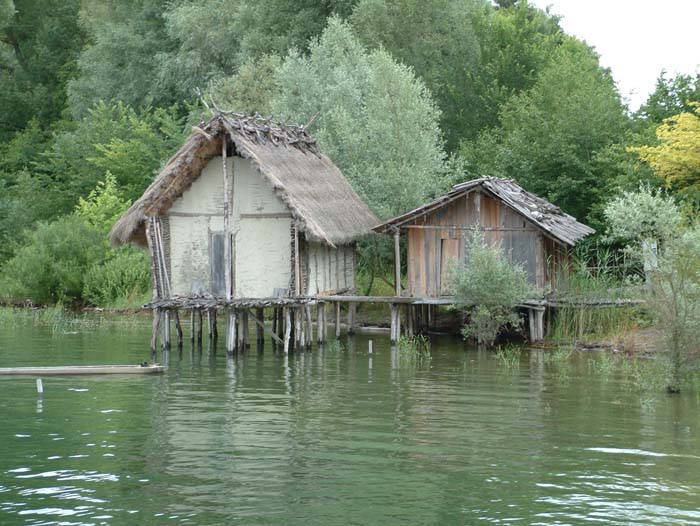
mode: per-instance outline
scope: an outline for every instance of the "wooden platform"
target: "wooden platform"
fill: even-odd
[[[67,375],[94,375],[117,374],[149,374],[162,373],[165,371],[165,367],[157,365],[148,366],[118,365],[104,365],[102,366],[63,366],[41,367],[18,367],[0,368],[0,375],[48,376]]]

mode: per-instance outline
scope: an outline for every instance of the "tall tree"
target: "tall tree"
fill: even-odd
[[[66,93],[66,82],[75,73],[75,62],[84,40],[84,34],[78,26],[79,0],[1,0],[0,5],[0,108],[0,140],[7,140],[16,132],[21,130],[34,118],[46,129],[51,123],[59,118],[65,105]]]
[[[442,113],[441,124],[449,146],[456,146],[461,138],[468,133],[464,126],[472,109],[469,104],[469,79],[476,75],[480,54],[479,43],[472,24],[473,13],[484,4],[481,0],[437,0],[429,2],[418,0],[361,0],[353,12],[350,20],[361,41],[371,49],[384,48],[397,60],[412,67],[431,92]]]
[[[636,117],[648,123],[656,125],[661,124],[663,120],[681,113],[692,111],[692,102],[700,102],[700,72],[694,76],[681,74],[669,78],[663,71],[657,80],[655,89],[636,113]]]
[[[286,59],[279,72],[281,92],[273,104],[274,111],[303,123],[319,113],[312,129],[324,151],[337,164],[359,193],[381,218],[411,209],[434,193],[442,190],[445,165],[441,136],[438,124],[439,113],[426,89],[409,68],[396,62],[386,51],[377,50],[369,52],[361,45],[348,24],[333,18],[319,40],[311,44],[309,57],[292,52]]]
[[[462,151],[468,171],[475,175],[498,175],[515,178],[528,189],[549,199],[577,217],[586,219],[595,203],[602,201],[605,189],[612,183],[612,175],[601,172],[595,157],[608,146],[616,142],[624,129],[626,123],[624,110],[611,75],[599,66],[597,57],[586,45],[569,38],[557,51],[551,62],[540,75],[532,89],[511,98],[503,107],[500,113],[501,128],[482,133],[478,140],[465,143]]]

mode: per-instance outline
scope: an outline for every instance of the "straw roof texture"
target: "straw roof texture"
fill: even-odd
[[[492,177],[485,177],[465,182],[454,186],[452,191],[423,206],[387,221],[375,227],[374,230],[379,233],[387,233],[434,211],[462,196],[478,189],[498,199],[523,216],[554,239],[565,245],[572,246],[585,237],[596,232],[591,228],[579,222],[572,216],[563,212],[560,208],[540,197],[525,190],[512,180]]]
[[[199,176],[206,165],[213,157],[221,155],[223,136],[234,145],[236,155],[249,159],[290,210],[308,239],[333,246],[346,244],[371,233],[378,220],[329,158],[321,153],[316,142],[303,127],[283,124],[253,116],[219,113],[209,121],[197,127],[177,153],[170,159],[164,168],[144,193],[117,222],[110,233],[110,241],[116,245],[131,243],[145,245],[145,218],[164,215],[170,207]]]

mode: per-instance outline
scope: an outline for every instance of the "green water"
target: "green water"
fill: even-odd
[[[281,524],[288,526],[374,524],[458,525],[485,524],[700,524],[700,403],[696,396],[642,395],[617,377],[595,378],[587,364],[590,355],[574,357],[571,363],[559,368],[545,362],[542,352],[524,353],[519,369],[504,368],[491,354],[466,349],[459,340],[434,339],[431,366],[417,369],[399,364],[384,335],[360,336],[348,342],[345,350],[305,353],[286,357],[267,348],[229,361],[220,348],[218,354],[184,352],[171,354],[168,373],[146,377],[44,378],[45,399],[38,402],[33,378],[0,378],[0,525],[58,525]],[[0,366],[67,364],[139,363],[148,357],[148,321],[95,327],[71,335],[68,328],[0,324]],[[375,352],[369,357],[367,339],[372,338]]]

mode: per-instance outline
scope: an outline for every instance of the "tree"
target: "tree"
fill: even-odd
[[[219,79],[212,84],[210,91],[215,101],[222,107],[243,113],[259,113],[264,116],[272,113],[272,101],[279,96],[281,87],[278,72],[283,61],[276,55],[266,55],[256,60],[250,60],[243,64],[237,74]]]
[[[81,11],[81,26],[88,35],[90,43],[81,53],[78,59],[79,75],[68,82],[68,100],[73,117],[77,119],[84,117],[93,106],[100,101],[110,103],[118,101],[138,110],[152,106],[168,106],[178,101],[171,89],[171,83],[161,81],[161,62],[164,52],[172,51],[176,44],[166,30],[164,13],[170,4],[169,0],[133,0],[105,3],[98,0],[86,0]]]
[[[486,243],[480,230],[474,228],[467,240],[468,261],[453,270],[452,285],[455,295],[455,306],[463,310],[467,320],[461,332],[465,338],[475,338],[480,345],[492,346],[499,333],[507,327],[518,328],[522,321],[517,311],[517,307],[532,294],[532,288],[529,283],[527,272],[521,265],[510,263],[506,255],[500,245],[490,245]]]
[[[700,203],[700,103],[694,105],[694,111],[682,113],[664,120],[662,124],[656,129],[656,135],[660,144],[656,146],[645,146],[628,148],[632,152],[637,153],[642,160],[650,165],[657,176],[662,179],[668,188],[691,200],[696,205]]]
[[[624,109],[610,74],[599,66],[597,56],[586,46],[575,40],[569,40],[557,50],[550,64],[542,71],[532,89],[512,97],[501,109],[500,118],[501,127],[483,132],[477,140],[465,142],[461,150],[467,172],[474,175],[497,175],[516,178],[525,188],[550,200],[578,218],[585,220],[595,204],[602,201],[615,175],[601,172],[596,162],[596,155],[618,140],[626,124]]]
[[[445,161],[438,122],[439,114],[426,89],[409,68],[398,63],[384,50],[368,51],[358,42],[349,25],[334,17],[318,41],[311,44],[308,58],[293,51],[285,60],[279,72],[281,91],[272,105],[274,112],[301,123],[309,122],[314,115],[319,114],[313,125],[313,134],[319,141],[324,152],[337,164],[359,194],[381,218],[385,218],[409,210],[444,188]]]
[[[682,113],[693,111],[693,102],[700,102],[700,72],[694,76],[682,74],[669,78],[664,70],[656,81],[656,88],[636,113],[636,118],[655,125],[661,124],[666,119]]]
[[[16,132],[20,131],[34,118],[45,129],[60,117],[65,105],[66,95],[66,82],[75,74],[75,62],[84,42],[85,35],[78,25],[79,0],[1,0],[0,5],[0,92],[0,140],[7,140]]]
[[[397,60],[411,67],[427,86],[441,110],[441,126],[449,145],[455,146],[468,130],[464,129],[465,118],[472,109],[468,103],[470,78],[476,75],[480,53],[479,44],[472,23],[473,13],[482,2],[478,0],[439,0],[428,2],[417,0],[361,0],[351,15],[350,21],[360,41],[370,49],[384,48]]]

